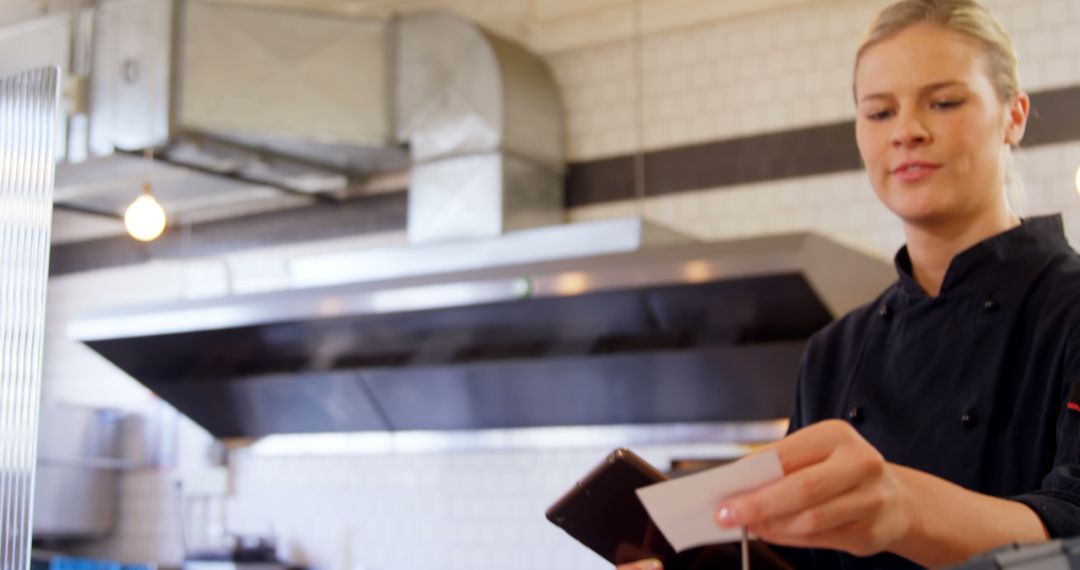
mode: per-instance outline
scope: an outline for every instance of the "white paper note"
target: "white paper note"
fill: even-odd
[[[639,488],[636,492],[653,521],[677,552],[703,545],[740,541],[742,535],[740,528],[722,529],[715,523],[714,511],[721,501],[730,496],[752,490],[782,477],[783,471],[776,451],[766,451],[737,462],[684,477]]]

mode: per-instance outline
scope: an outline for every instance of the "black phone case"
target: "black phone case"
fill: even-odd
[[[629,450],[620,448],[614,451],[546,511],[547,519],[614,565],[649,558],[659,558],[664,564],[665,570],[692,570],[741,568],[740,544],[711,545],[676,553],[649,517],[634,490],[667,479],[664,475]],[[754,540],[750,545],[751,565],[754,570],[769,569],[788,570],[792,567],[763,543]]]

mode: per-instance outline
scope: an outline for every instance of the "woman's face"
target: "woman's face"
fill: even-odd
[[[1024,94],[1008,105],[1002,103],[988,76],[984,52],[976,41],[964,35],[933,25],[916,25],[865,50],[855,72],[855,93],[857,105],[856,133],[859,150],[879,200],[908,224],[933,224],[971,221],[985,215],[1002,215],[1006,212],[1001,192],[1004,185],[1003,152],[1006,145],[1020,142],[1027,113],[1027,99]]]

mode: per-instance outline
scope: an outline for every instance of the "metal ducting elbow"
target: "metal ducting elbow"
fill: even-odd
[[[511,230],[560,223],[563,216],[563,111],[555,82],[543,62],[524,48],[489,33],[452,13],[431,11],[402,16],[397,20],[395,46],[395,119],[397,140],[408,143],[413,166],[409,191],[408,237],[414,243],[497,236]]]

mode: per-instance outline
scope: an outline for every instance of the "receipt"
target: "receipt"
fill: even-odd
[[[667,540],[677,552],[702,545],[739,541],[742,536],[741,528],[722,529],[715,523],[714,514],[716,508],[723,499],[736,494],[752,490],[782,477],[783,471],[776,451],[766,451],[746,458],[737,462],[684,477],[651,485],[637,489],[636,493],[653,521]]]

